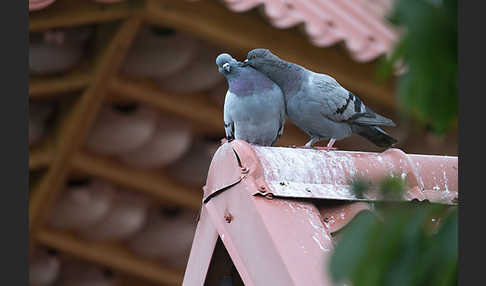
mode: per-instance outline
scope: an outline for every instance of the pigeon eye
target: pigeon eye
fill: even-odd
[[[224,63],[226,64],[222,64],[224,65],[222,66],[224,70],[226,70],[228,73],[230,71],[230,67],[229,63]]]

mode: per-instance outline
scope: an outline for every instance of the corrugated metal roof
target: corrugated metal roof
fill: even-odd
[[[392,48],[398,37],[398,33],[385,19],[385,15],[392,9],[393,0],[365,0],[353,1],[349,0],[341,1],[311,0],[223,0],[227,8],[235,12],[244,12],[259,6],[273,26],[281,29],[293,27],[299,24],[304,24],[306,34],[314,45],[321,47],[326,47],[343,42],[355,60],[364,62],[372,60],[383,54],[387,53]]]

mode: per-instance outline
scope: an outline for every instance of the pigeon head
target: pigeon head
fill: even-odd
[[[221,53],[216,59],[216,64],[218,67],[219,72],[225,75],[231,72],[232,66],[234,66],[238,63],[237,62],[231,55],[226,53]]]
[[[255,49],[250,51],[247,56],[247,58],[244,63],[246,63],[253,67],[257,69],[261,68],[265,65],[268,65],[279,60],[279,58],[273,54],[268,49],[264,49],[258,48],[260,49]]]

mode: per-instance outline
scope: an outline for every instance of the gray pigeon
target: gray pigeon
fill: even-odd
[[[229,88],[226,94],[224,108],[224,120],[226,136],[227,140],[241,139],[254,144],[266,146],[272,146],[279,138],[282,134],[284,128],[285,118],[285,102],[283,94],[280,87],[263,74],[249,66],[237,61],[230,54],[223,53],[217,57],[216,62],[219,72],[223,74],[227,80]]]
[[[356,95],[342,87],[335,79],[327,75],[316,73],[296,64],[285,61],[276,56],[266,49],[254,49],[248,53],[245,63],[260,71],[280,86],[285,96],[287,115],[291,121],[304,131],[311,136],[311,140],[304,145],[309,148],[315,143],[324,139],[331,139],[325,149],[331,150],[335,141],[348,137],[355,133],[364,137],[380,147],[391,147],[398,141],[377,126],[396,126],[391,120],[377,114],[367,107],[363,103]]]

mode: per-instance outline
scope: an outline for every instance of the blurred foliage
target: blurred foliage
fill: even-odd
[[[406,68],[406,72],[400,76],[398,84],[398,94],[406,110],[423,124],[429,127],[438,134],[442,134],[449,130],[456,122],[458,113],[458,92],[457,57],[458,31],[457,0],[397,0],[389,19],[392,24],[403,30],[404,34],[397,44],[389,59],[385,59],[381,65],[380,72],[381,78],[390,76],[396,66],[404,64]]]
[[[373,212],[362,212],[342,230],[330,262],[330,273],[335,282],[348,283],[354,286],[406,286],[442,286],[457,285],[458,248],[457,241],[458,230],[457,207],[446,206],[424,202],[398,202],[405,189],[404,182],[399,176],[385,178],[376,185],[362,177],[351,180],[350,184],[357,197],[363,198],[367,191],[378,191],[384,200],[375,203]],[[440,134],[449,130],[457,121],[458,91],[457,66],[457,0],[397,0],[390,16],[390,21],[405,32],[399,41],[389,59],[382,63],[380,71],[382,77],[390,76],[398,65],[406,66],[406,71],[399,77],[398,94],[406,111],[423,124]]]
[[[364,198],[364,194],[369,188],[371,184],[371,182],[367,182],[364,178],[360,177],[357,177],[350,180],[349,184],[357,197],[361,199]]]
[[[378,183],[377,189],[382,193],[385,200],[375,203],[374,212],[363,212],[359,215],[343,229],[331,258],[330,271],[332,278],[339,283],[348,283],[354,286],[406,286],[434,286],[438,285],[442,286],[457,285],[458,248],[457,241],[458,220],[456,207],[447,206],[422,202],[398,202],[393,200],[402,195],[404,190],[403,180],[397,177],[389,177]],[[361,194],[372,188],[369,182],[355,180],[352,184],[352,189]]]
[[[391,199],[398,200],[403,194],[405,190],[404,181],[401,179],[397,177],[386,177],[380,182],[379,187],[379,193],[381,193],[385,199]]]

